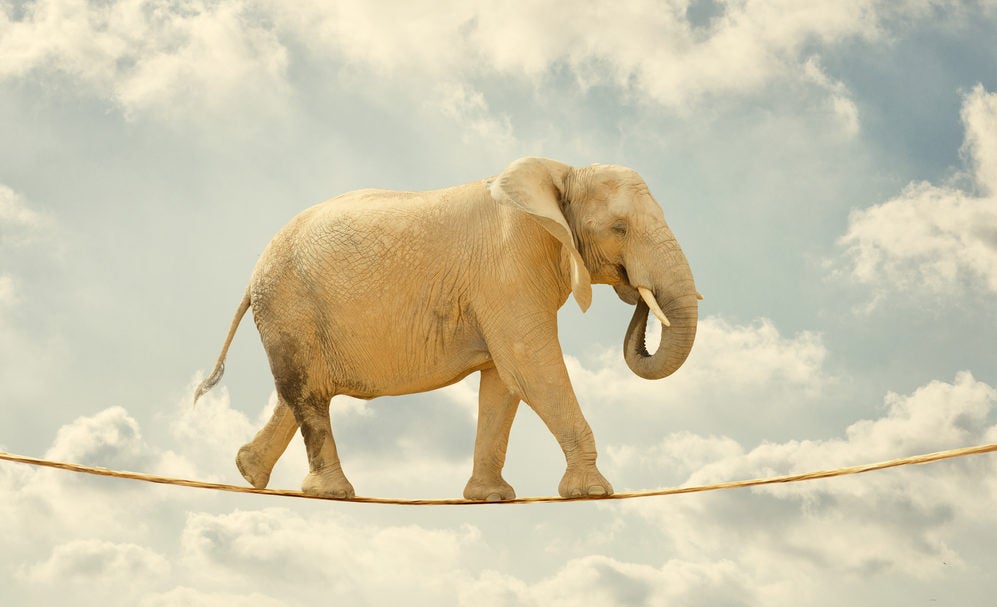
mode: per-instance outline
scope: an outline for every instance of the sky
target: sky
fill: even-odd
[[[113,468],[243,485],[233,462],[236,451],[263,423],[275,401],[267,362],[252,323],[245,320],[231,349],[224,381],[192,408],[192,390],[211,368],[257,257],[272,235],[301,209],[341,193],[367,187],[419,190],[452,186],[496,174],[518,156],[541,155],[582,167],[595,162],[627,165],[643,175],[689,259],[703,300],[697,341],[688,362],[670,378],[649,383],[628,372],[620,347],[631,310],[603,285],[585,315],[569,300],[560,313],[560,338],[576,393],[596,436],[601,470],[620,492],[806,472],[997,441],[997,28],[997,4],[990,0],[840,0],[636,0],[589,4],[562,0],[281,2],[277,0],[0,0],[0,451]],[[5,605],[288,606],[343,600],[362,605],[683,605],[696,606],[983,605],[997,592],[997,457],[985,456],[785,486],[622,501],[500,506],[409,508],[228,494],[75,475],[0,461],[0,602]],[[343,465],[360,496],[458,498],[471,471],[477,383],[473,377],[442,391],[368,401],[334,398],[331,412]],[[520,496],[555,494],[564,464],[557,443],[525,405],[513,425],[505,476]],[[298,437],[276,467],[270,487],[297,489],[308,468]]]

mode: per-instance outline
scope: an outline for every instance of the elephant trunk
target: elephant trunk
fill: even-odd
[[[646,379],[660,379],[672,374],[683,364],[690,352],[695,338],[698,320],[698,302],[696,293],[691,287],[689,292],[664,301],[660,294],[656,294],[655,298],[671,326],[663,327],[660,345],[653,354],[648,352],[645,341],[645,334],[649,311],[648,305],[642,300],[637,301],[635,310],[625,336],[624,353],[628,367],[637,375]]]

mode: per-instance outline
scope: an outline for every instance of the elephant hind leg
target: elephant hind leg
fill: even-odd
[[[320,496],[350,499],[356,496],[354,488],[344,474],[332,432],[329,409],[331,397],[327,398],[308,396],[298,401],[292,409],[300,426],[305,443],[309,462],[309,472],[302,484],[302,491],[307,494]]]
[[[268,485],[273,467],[288,445],[299,427],[286,402],[278,394],[278,401],[271,417],[263,428],[256,434],[252,440],[241,447],[236,455],[236,464],[241,474],[253,487],[262,489]]]
[[[292,333],[261,330],[261,336],[277,335],[277,338],[264,340],[279,399],[293,415],[294,422],[300,428],[305,444],[309,465],[309,472],[302,483],[302,491],[306,494],[349,499],[355,496],[354,489],[343,473],[332,432],[329,409],[331,399],[337,392],[336,386],[328,381],[327,366],[315,346]]]

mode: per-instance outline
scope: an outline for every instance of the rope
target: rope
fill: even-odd
[[[574,498],[565,498],[549,496],[527,497],[499,502],[481,502],[458,499],[403,499],[368,497],[357,497],[349,499],[310,495],[297,491],[265,489],[168,477],[141,473],[117,471],[104,468],[47,460],[0,452],[0,459],[14,462],[87,474],[220,491],[360,503],[420,506],[501,504],[519,504],[545,502],[559,502],[593,500],[614,500],[693,493],[805,481],[857,474],[901,466],[920,464],[997,451],[997,443],[924,454],[870,464],[775,477],[727,482],[722,483],[644,491],[616,493],[610,496],[586,496]]]

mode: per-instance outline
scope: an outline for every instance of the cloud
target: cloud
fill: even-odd
[[[974,547],[981,537],[991,536],[997,517],[991,506],[997,495],[997,463],[989,455],[923,466],[909,467],[859,476],[660,499],[634,500],[622,503],[614,520],[620,524],[615,541],[600,547],[605,551],[626,541],[626,529],[633,529],[635,543],[619,557],[596,553],[569,560],[555,572],[538,581],[495,571],[484,571],[462,587],[462,602],[484,605],[522,605],[575,604],[588,601],[608,605],[674,603],[697,605],[766,605],[796,602],[829,606],[853,599],[862,604],[880,604],[868,591],[894,582],[906,589],[898,595],[908,598],[921,592],[939,593],[986,582],[991,562]],[[765,443],[749,449],[728,437],[677,433],[666,437],[658,447],[622,463],[629,467],[654,458],[659,471],[678,466],[691,485],[802,472],[889,459],[904,455],[991,442],[997,437],[997,425],[993,425],[997,389],[962,371],[951,382],[933,381],[906,395],[888,393],[880,416],[852,423],[839,438]],[[644,560],[635,561],[636,543],[651,545]]]
[[[46,459],[92,465],[121,470],[145,472],[168,475],[203,475],[193,463],[196,459],[188,458],[186,454],[189,443],[184,443],[185,436],[180,433],[175,434],[179,444],[184,445],[184,453],[177,453],[171,450],[164,450],[149,444],[143,437],[138,423],[122,406],[111,406],[92,416],[82,416],[59,429],[51,447],[45,454]],[[202,434],[201,441],[214,445],[214,441],[205,441]]]
[[[42,230],[51,225],[51,220],[45,215],[32,209],[25,200],[23,196],[4,184],[0,184],[0,247],[7,247],[27,244]]]
[[[461,129],[465,143],[480,141],[487,142],[492,146],[509,151],[514,150],[517,142],[508,116],[493,117],[483,94],[462,83],[447,83],[441,85],[434,100],[442,113],[455,122]]]
[[[917,292],[919,298],[925,295],[946,296],[956,293],[977,290],[997,295],[997,94],[987,92],[978,84],[963,100],[962,119],[967,134],[962,149],[970,169],[969,177],[979,194],[951,185],[938,186],[925,182],[910,183],[898,196],[882,204],[850,213],[848,229],[837,243],[844,249],[844,259],[830,266],[836,274],[872,288],[875,302],[893,292]]]
[[[742,455],[743,450],[740,443],[728,437],[705,436],[686,431],[666,435],[659,444],[647,446],[638,446],[622,443],[610,444],[605,451],[611,466],[620,471],[628,471],[631,477],[638,476],[646,479],[650,483],[665,484],[660,480],[664,470],[671,475],[688,475],[719,459],[725,459]]]
[[[14,585],[10,582],[5,583],[5,598],[9,597],[13,603],[20,604],[133,605],[144,595],[168,582],[172,571],[171,564],[165,556],[149,548],[128,542],[117,543],[98,539],[74,539],[56,545],[47,557],[33,564],[16,567],[15,583],[26,591],[25,600],[18,600],[17,595],[7,595]]]
[[[820,123],[846,140],[862,130],[859,108],[846,84],[819,64],[821,54],[830,56],[852,44],[894,42],[925,21],[962,24],[969,12],[953,1],[940,12],[930,0],[857,0],[816,5],[798,0],[740,0],[732,3],[707,0],[638,0],[622,4],[581,6],[563,0],[491,2],[382,2],[375,7],[357,0],[302,8],[267,0],[282,38],[303,40],[314,56],[341,57],[348,71],[371,71],[384,80],[403,83],[404,92],[445,107],[448,93],[457,86],[482,95],[489,106],[501,107],[504,89],[530,88],[541,106],[555,88],[584,93],[603,88],[626,103],[659,108],[687,119],[708,114],[736,99],[766,97],[768,106],[778,107],[789,98],[831,119]],[[532,130],[523,124],[529,118],[515,117],[510,120],[519,140]],[[504,125],[506,114],[490,114],[485,123]]]
[[[74,539],[91,539],[98,537],[116,543],[142,541],[152,531],[149,526],[155,515],[197,497],[175,488],[152,486],[126,481],[4,463],[0,468],[0,489],[6,497],[0,503],[0,520],[10,524],[0,525],[0,538],[12,551],[33,557],[41,547],[58,545]],[[99,466],[108,468],[196,478],[200,476],[194,464],[182,455],[150,445],[143,437],[138,423],[123,407],[110,407],[92,416],[82,416],[60,428],[43,458]],[[77,554],[75,547],[69,554]]]
[[[43,216],[28,207],[22,197],[8,186],[0,184],[0,226],[8,227],[37,227],[44,223]]]
[[[670,392],[704,388],[712,378],[722,376],[736,389],[764,387],[780,382],[798,387],[819,388],[822,379],[820,371],[827,354],[820,335],[805,330],[793,337],[784,337],[770,319],[759,319],[748,325],[734,325],[720,317],[713,316],[702,319],[697,330],[696,342],[688,360],[670,383]],[[663,395],[658,382],[633,381],[633,374],[626,368],[618,351],[614,349],[602,354],[598,360],[601,369],[585,371],[579,361],[569,357],[570,368],[580,374],[578,380],[584,384],[586,393],[592,390],[596,396],[616,400],[637,396],[645,396],[651,399],[670,398]],[[620,394],[620,382],[626,383],[627,394]]]
[[[617,349],[608,350],[587,364],[568,356],[567,363],[576,392],[584,396],[583,408],[601,442],[633,444],[634,440],[655,440],[675,427],[700,432],[724,431],[743,440],[758,440],[766,430],[794,411],[811,406],[836,379],[824,368],[827,351],[819,334],[804,331],[792,336],[783,336],[770,320],[760,319],[748,325],[735,325],[717,316],[700,320],[695,344],[688,360],[674,375],[659,382],[642,381],[628,369]],[[603,428],[615,429],[620,433],[607,435]]]
[[[223,499],[212,493],[87,477],[12,465],[0,465],[0,535],[10,567],[0,577],[15,598],[73,589],[93,604],[191,605],[244,604],[269,606],[316,601],[330,593],[362,603],[521,605],[575,604],[584,597],[608,605],[654,603],[762,605],[783,603],[793,598],[841,597],[830,590],[852,584],[858,594],[871,577],[888,576],[898,581],[939,580],[938,563],[943,562],[971,585],[988,566],[987,557],[973,554],[972,543],[997,524],[991,505],[997,496],[997,463],[986,456],[845,478],[703,495],[592,505],[538,520],[533,512],[510,509],[501,512],[463,511],[458,523],[445,511],[414,523],[410,514],[299,503],[274,508],[257,497]],[[952,382],[932,381],[909,394],[887,394],[879,415],[851,423],[836,439],[766,442],[750,448],[728,436],[678,432],[652,443],[635,439],[628,458],[618,458],[614,465],[633,479],[633,469],[675,470],[690,484],[790,473],[880,460],[908,454],[997,440],[997,425],[993,425],[997,390],[963,371]],[[186,397],[162,427],[175,452],[156,445],[125,408],[113,407],[67,424],[57,434],[48,455],[158,470],[199,453],[187,474],[198,478],[216,465],[205,459],[220,435],[194,432]],[[728,371],[724,347],[759,360],[765,380],[735,376],[730,389],[766,390],[787,381],[808,385],[785,353],[795,353],[804,367],[820,376],[823,347],[813,334],[783,337],[765,321],[742,327],[707,318],[706,351],[716,355],[715,369]],[[253,424],[228,408],[228,396],[222,390],[197,406],[210,424],[230,424],[232,435],[220,441],[238,443]],[[670,421],[649,416],[618,425],[651,424],[666,428]],[[412,466],[435,467],[433,459],[414,451]],[[523,553],[524,542],[544,547],[544,554]],[[374,422],[378,415],[351,413],[346,416]],[[105,589],[121,587],[125,579],[128,592],[111,595]]]
[[[221,592],[202,591],[187,587],[181,586],[167,592],[152,594],[143,598],[139,605],[141,607],[174,607],[180,605],[187,607],[229,607],[236,604],[242,607],[289,607],[288,603],[278,599],[269,597],[259,593],[241,594]]]
[[[253,437],[264,425],[269,418],[276,403],[276,395],[272,394],[268,403],[253,422],[242,412],[232,408],[229,390],[223,386],[211,391],[200,398],[196,406],[192,406],[191,397],[179,399],[175,408],[162,416],[163,425],[169,429],[168,438],[180,447],[185,458],[198,463],[199,472],[209,480],[220,482],[241,482],[235,463],[235,456],[239,448]],[[192,395],[203,376],[196,376],[188,385],[183,394]]]
[[[115,96],[128,112],[147,110],[169,115],[205,111],[215,116],[224,115],[236,107],[244,110],[247,101],[261,109],[270,109],[281,102],[287,91],[286,76],[288,58],[286,49],[266,27],[255,19],[248,4],[241,2],[224,2],[212,5],[199,5],[195,10],[164,15],[165,19],[138,24],[153,40],[141,55],[133,57],[134,67],[120,76],[115,84]]]
[[[997,495],[995,460],[986,456],[920,467],[909,467],[868,475],[716,493],[687,499],[636,502],[627,505],[653,523],[684,559],[713,561],[732,557],[762,585],[784,579],[787,570],[795,571],[796,589],[832,587],[835,580],[854,575],[868,581],[870,576],[900,574],[914,579],[940,577],[939,563],[969,569],[957,540],[997,524],[997,516],[988,506]],[[987,443],[997,436],[997,426],[989,425],[997,399],[997,390],[962,371],[952,383],[933,381],[907,395],[887,394],[885,413],[881,418],[857,421],[848,427],[843,438],[768,443],[739,453],[726,438],[704,439],[714,445],[714,461],[697,469],[686,479],[689,485],[802,472],[883,460],[912,454]],[[671,440],[688,443],[688,437],[680,436]]]
[[[181,563],[199,581],[224,581],[248,589],[261,588],[259,581],[267,578],[269,591],[281,596],[295,596],[300,600],[316,599],[330,592],[363,603],[381,604],[404,600],[412,592],[428,605],[433,597],[443,598],[449,595],[462,567],[461,556],[464,549],[479,538],[479,532],[471,526],[437,530],[415,526],[365,525],[350,517],[327,510],[306,516],[284,508],[267,508],[253,511],[237,511],[220,515],[196,513],[190,515],[183,531]],[[296,580],[311,578],[312,583],[302,588]]]
[[[71,590],[87,597],[75,604],[175,604],[214,605],[235,597],[239,604],[270,606],[322,599],[330,590],[366,603],[398,602],[419,595],[448,603],[455,581],[465,577],[461,554],[480,539],[480,533],[472,524],[439,529],[410,525],[371,524],[328,508],[302,512],[279,507],[216,514],[208,511],[219,503],[219,494],[108,479],[4,463],[0,467],[0,541],[4,546],[0,580],[13,596],[41,596]],[[178,462],[189,466],[180,476],[203,478],[183,454],[208,452],[217,435],[188,433],[184,421],[169,429],[181,454],[148,443],[137,421],[122,407],[111,407],[91,416],[85,416],[61,427],[45,457],[177,475]],[[229,420],[238,413],[227,411],[227,394],[198,403],[218,410],[204,412],[210,420]],[[301,584],[304,575],[316,583]],[[219,589],[240,588],[239,594]],[[211,470],[213,462],[199,462]]]
[[[966,128],[966,135],[962,151],[968,157],[972,170],[974,180],[984,195],[991,197],[997,196],[997,93],[988,93],[979,83],[965,98],[961,113],[961,119]]]
[[[115,406],[104,410],[91,417],[82,416],[59,429],[52,447],[46,452],[45,458],[87,464],[99,464],[105,467],[127,468],[140,470],[149,467],[151,454],[148,446],[142,439],[138,424],[121,406]]]
[[[804,63],[803,70],[804,79],[815,84],[826,91],[830,96],[828,101],[832,114],[836,117],[841,127],[842,134],[847,137],[853,137],[859,133],[860,129],[859,112],[850,92],[845,84],[830,77],[826,74],[820,63],[819,57],[813,56]]]
[[[0,253],[6,259],[9,254],[24,246],[34,243],[38,237],[54,224],[50,217],[31,208],[23,196],[8,186],[0,183]],[[20,300],[16,278],[4,272],[4,268],[0,265],[0,314],[5,307],[10,308]]]
[[[20,15],[13,18],[6,8],[0,18],[0,29],[6,32],[0,39],[0,80],[34,74],[66,76],[85,91],[115,101],[127,116],[148,112],[167,119],[208,113],[214,120],[232,113],[232,108],[269,108],[280,102],[286,92],[285,77],[288,61],[286,50],[252,10],[252,3],[235,0],[226,2],[156,3],[139,0],[124,0],[97,5],[81,0],[40,0],[23,8]]]
[[[33,584],[75,583],[84,582],[92,586],[127,587],[135,578],[146,580],[166,577],[170,572],[170,564],[162,555],[139,545],[96,540],[74,540],[55,547],[47,560],[26,568],[24,575]]]
[[[374,91],[390,81],[416,99],[430,99],[471,133],[504,140],[512,136],[507,117],[491,115],[477,82],[494,77],[548,87],[551,76],[567,71],[582,90],[604,85],[645,102],[683,113],[710,99],[756,95],[779,83],[827,97],[827,107],[847,137],[857,132],[858,114],[845,86],[814,66],[813,48],[832,49],[848,41],[881,39],[887,30],[931,14],[925,1],[910,0],[899,5],[870,0],[820,5],[783,0],[756,0],[715,4],[718,13],[703,23],[690,16],[690,2],[640,0],[620,5],[579,5],[559,0],[540,2],[440,2],[432,0],[370,4],[358,1],[294,4],[265,0],[239,0],[177,4],[124,0],[95,5],[79,0],[41,0],[15,13],[7,8],[0,16],[5,34],[0,42],[0,78],[22,78],[29,74],[63,75],[99,96],[113,100],[130,117],[148,113],[169,118],[206,112],[216,118],[248,103],[259,111],[278,108],[291,97],[291,63],[317,59],[333,63]]]
[[[385,78],[404,81],[413,92],[443,85],[432,97],[446,105],[456,89],[473,90],[473,83],[490,77],[530,83],[541,91],[557,76],[568,74],[582,91],[598,86],[611,87],[624,96],[681,113],[716,99],[760,94],[777,84],[785,94],[818,95],[846,138],[855,134],[859,127],[858,109],[845,85],[824,73],[813,49],[831,50],[855,40],[877,41],[903,31],[903,25],[933,16],[930,3],[919,0],[898,3],[864,0],[819,5],[789,0],[758,0],[719,3],[639,0],[623,4],[582,6],[562,0],[539,2],[441,2],[428,0],[371,4],[356,1],[302,6],[268,1],[264,3],[283,38],[300,40],[312,54],[341,58],[348,70],[371,70]],[[692,15],[708,3],[717,13],[706,21]]]
[[[589,556],[568,561],[556,574],[531,585],[513,577],[488,570],[461,590],[460,604],[486,607],[539,606],[564,607],[583,604],[595,604],[609,606],[637,605],[680,604],[692,607],[715,605],[758,605],[749,580],[730,562],[713,565],[671,560],[659,567],[626,562],[603,556]]]
[[[48,272],[52,267],[38,264],[39,258],[47,264],[59,258],[62,246],[58,238],[53,237],[57,224],[52,216],[34,209],[23,195],[4,184],[0,184],[0,336],[0,382],[10,403],[45,390],[46,385],[37,378],[50,377],[53,370],[66,354],[64,336],[52,327],[57,324],[47,317],[36,331],[25,326],[24,319],[35,311],[23,304],[34,302],[35,291],[40,283],[48,283],[58,278],[58,272]],[[35,270],[29,273],[19,269],[25,260]]]

